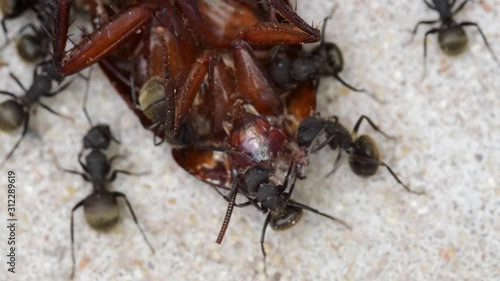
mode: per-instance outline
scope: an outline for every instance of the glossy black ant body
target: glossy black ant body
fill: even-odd
[[[56,115],[69,119],[71,119],[56,112],[42,102],[40,99],[44,97],[53,97],[66,89],[72,83],[69,82],[60,87],[57,91],[51,92],[52,88],[52,82],[54,77],[51,71],[51,67],[52,63],[44,62],[36,66],[33,73],[33,80],[31,86],[27,90],[20,81],[14,74],[10,73],[11,78],[15,81],[24,92],[24,95],[19,96],[7,91],[0,91],[0,94],[5,95],[11,98],[1,103],[0,104],[0,130],[7,132],[14,131],[23,125],[23,130],[20,139],[16,142],[14,146],[0,165],[0,168],[10,158],[25,136],[27,132],[30,116],[31,107],[36,104]]]
[[[220,243],[221,239],[227,228],[236,195],[239,192],[247,198],[249,201],[235,206],[242,207],[252,205],[267,216],[264,223],[260,241],[262,254],[265,260],[266,254],[264,244],[266,231],[269,224],[275,231],[282,231],[290,228],[299,222],[303,214],[303,210],[309,211],[325,217],[337,222],[349,229],[352,229],[347,223],[334,217],[319,211],[306,205],[295,201],[291,199],[294,190],[296,179],[295,174],[289,188],[289,182],[295,166],[294,163],[291,164],[285,177],[283,184],[275,184],[270,181],[274,171],[267,163],[259,163],[245,170],[245,173],[236,180],[228,194],[225,198],[229,203],[228,211],[218,238],[217,243]]]
[[[134,175],[138,174],[123,170],[111,170],[113,161],[119,157],[119,154],[108,159],[104,152],[110,145],[112,141],[119,142],[112,134],[109,125],[105,124],[99,124],[92,127],[83,138],[83,147],[78,156],[78,161],[84,172],[60,168],[65,171],[74,174],[81,175],[85,181],[92,183],[93,188],[91,194],[76,204],[72,209],[70,229],[71,235],[72,268],[71,277],[73,277],[75,272],[74,233],[74,212],[83,205],[85,219],[90,226],[96,230],[101,231],[105,231],[116,225],[119,219],[120,213],[117,198],[123,198],[135,222],[152,253],[154,253],[154,250],[141,227],[130,203],[124,193],[108,191],[109,184],[115,180],[118,174]],[[87,91],[83,108],[86,116],[91,124],[92,123],[85,107],[87,96]],[[84,163],[81,159],[85,149],[91,150],[86,156]]]
[[[383,132],[367,116],[362,115],[356,123],[351,133],[348,129],[338,122],[338,118],[325,119],[318,116],[315,116],[304,119],[299,126],[297,136],[297,141],[300,146],[308,148],[311,153],[319,150],[328,145],[334,150],[339,149],[339,153],[331,174],[337,169],[341,156],[341,152],[346,152],[349,156],[349,163],[352,171],[359,176],[367,177],[375,174],[380,166],[385,166],[394,178],[406,191],[416,194],[423,194],[423,192],[417,192],[413,191],[399,179],[392,169],[384,162],[380,161],[380,152],[374,140],[368,135],[364,135],[358,136],[357,134],[362,121],[366,120],[375,131],[383,135],[387,138],[393,138]],[[313,149],[312,145],[324,132],[326,135],[326,140]]]
[[[454,20],[453,16],[457,14],[470,0],[465,0],[454,9],[457,0],[432,0],[432,3],[426,0],[423,1],[429,8],[438,12],[439,14],[439,19],[435,20],[426,20],[418,22],[412,32],[412,40],[421,24],[430,25],[440,22],[441,24],[439,28],[432,28],[425,33],[424,40],[424,74],[426,68],[427,46],[427,36],[431,34],[438,33],[438,42],[441,49],[445,54],[452,56],[458,55],[464,52],[468,44],[468,39],[463,27],[472,26],[477,28],[488,50],[491,54],[496,62],[500,64],[500,62],[491,48],[486,37],[477,23],[466,21],[458,23]]]
[[[299,82],[314,81],[314,84],[317,88],[319,84],[319,78],[325,76],[331,76],[338,80],[343,85],[353,91],[358,92],[366,92],[366,89],[359,89],[352,86],[340,77],[339,73],[343,70],[344,64],[342,53],[338,46],[331,42],[325,42],[325,30],[327,22],[331,16],[325,19],[322,29],[322,34],[320,44],[309,52],[304,51],[300,48],[292,47],[286,47],[278,46],[273,49],[270,62],[267,68],[271,78],[277,86],[288,90],[294,87]]]

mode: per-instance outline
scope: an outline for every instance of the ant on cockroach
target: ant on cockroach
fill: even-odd
[[[318,151],[328,144],[334,150],[339,149],[339,153],[330,176],[338,168],[338,164],[341,158],[341,152],[346,152],[349,156],[349,163],[352,171],[357,175],[367,177],[375,174],[379,166],[383,166],[387,168],[396,181],[407,191],[414,194],[424,194],[424,192],[419,192],[413,191],[399,179],[393,170],[384,162],[380,160],[380,152],[374,140],[368,135],[364,135],[358,136],[357,134],[362,121],[366,120],[375,131],[390,139],[394,138],[381,131],[367,116],[363,115],[358,119],[353,129],[352,133],[339,122],[337,117],[326,119],[316,116],[310,117],[305,119],[300,123],[297,134],[297,141],[300,146],[308,148],[312,152]],[[319,138],[322,133],[326,133],[326,140],[313,149],[312,144]]]
[[[331,76],[338,80],[342,85],[355,92],[359,92],[367,94],[377,100],[374,96],[370,95],[367,90],[354,87],[340,77],[340,73],[344,67],[344,62],[342,53],[340,49],[335,43],[329,42],[325,42],[325,33],[327,22],[333,16],[328,16],[324,21],[321,34],[321,40],[319,45],[314,48],[309,52],[303,51],[302,48],[277,46],[272,50],[270,62],[267,67],[271,78],[278,87],[288,90],[296,86],[297,82],[303,82],[312,81],[317,89],[320,77]]]
[[[120,211],[117,199],[123,198],[135,222],[152,253],[154,253],[154,249],[150,243],[141,227],[130,203],[124,193],[108,191],[109,183],[115,180],[118,174],[135,175],[141,175],[124,170],[111,170],[112,162],[120,156],[117,155],[108,159],[104,152],[110,145],[112,140],[119,143],[113,136],[109,127],[107,124],[98,124],[89,130],[83,139],[83,147],[78,156],[78,161],[84,172],[66,169],[59,167],[60,169],[73,174],[81,175],[84,180],[92,183],[93,187],[92,193],[75,205],[72,210],[70,227],[71,237],[72,268],[71,277],[73,277],[75,272],[74,233],[74,223],[73,216],[75,211],[83,205],[85,218],[88,224],[93,228],[99,231],[105,231],[116,225],[119,219]],[[89,122],[92,126],[92,123],[86,109],[85,105],[87,94],[86,92],[84,102],[84,112]],[[86,155],[84,163],[81,159],[85,149],[90,149],[90,152]]]
[[[496,62],[500,64],[500,62],[491,48],[486,37],[477,23],[466,21],[458,23],[454,20],[453,16],[457,14],[466,4],[470,0],[464,0],[454,11],[453,9],[456,3],[456,0],[432,0],[432,3],[431,3],[426,0],[423,1],[429,8],[438,12],[440,17],[438,20],[426,20],[418,22],[412,32],[412,36],[409,42],[411,42],[421,24],[431,25],[440,22],[441,26],[438,28],[432,28],[425,33],[424,40],[424,76],[426,71],[427,43],[427,36],[431,34],[438,33],[438,42],[441,49],[445,54],[452,56],[458,55],[464,52],[468,44],[468,39],[463,27],[470,26],[475,26],[478,30],[488,50]]]
[[[10,132],[19,128],[22,124],[23,128],[20,140],[19,139],[0,165],[0,168],[10,158],[25,136],[27,132],[30,116],[30,112],[34,104],[36,104],[56,115],[71,120],[71,118],[56,112],[42,102],[40,99],[44,97],[53,97],[66,89],[72,83],[69,82],[60,87],[57,91],[51,92],[52,88],[53,75],[56,73],[51,73],[51,63],[43,62],[36,66],[33,73],[33,80],[31,86],[27,90],[20,81],[14,74],[10,73],[11,78],[19,85],[24,92],[24,95],[19,96],[7,91],[0,91],[1,94],[11,97],[11,98],[1,103],[0,104],[0,130],[7,132]]]
[[[289,188],[290,177],[294,171],[296,165],[292,162],[282,184],[276,184],[271,182],[271,177],[275,171],[269,165],[269,163],[259,163],[247,169],[233,184],[227,196],[223,197],[229,202],[228,211],[216,243],[220,243],[229,223],[230,215],[234,206],[241,207],[252,205],[265,214],[267,214],[262,230],[260,242],[265,265],[266,252],[264,244],[265,240],[265,236],[268,225],[276,231],[281,231],[289,229],[298,223],[302,217],[304,210],[309,211],[330,219],[341,224],[346,228],[351,229],[349,225],[343,221],[306,205],[295,201],[291,199],[297,178],[294,173],[293,180]],[[236,195],[238,192],[246,197],[249,201],[237,205],[234,203]],[[219,187],[213,184],[211,186]]]

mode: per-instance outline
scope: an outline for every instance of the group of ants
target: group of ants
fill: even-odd
[[[7,24],[10,19],[18,18],[27,11],[35,11],[39,24],[30,23],[22,27],[14,37],[18,54],[24,61],[36,63],[31,84],[27,89],[13,73],[9,75],[23,91],[22,96],[6,91],[0,91],[8,99],[0,103],[0,129],[5,132],[12,132],[22,127],[21,137],[7,154],[0,167],[10,158],[27,133],[32,108],[37,105],[56,115],[65,117],[45,104],[42,99],[53,97],[65,90],[72,82],[66,82],[53,91],[53,85],[64,80],[52,58],[51,42],[54,38],[52,16],[53,3],[47,4],[48,0],[0,0],[0,7],[3,13],[2,26],[7,39],[7,46],[10,42]],[[272,177],[276,171],[272,164],[256,161],[235,175],[232,184],[229,188],[205,181],[217,190],[229,204],[228,210],[217,243],[221,242],[234,207],[253,206],[266,215],[260,241],[262,253],[265,259],[264,239],[268,225],[277,230],[289,229],[300,220],[303,210],[312,212],[337,222],[350,229],[349,225],[341,220],[291,199],[297,177],[295,164],[292,159],[281,184]],[[72,277],[75,271],[73,213],[83,205],[86,222],[95,229],[106,229],[118,223],[119,213],[118,198],[123,198],[136,224],[152,252],[154,250],[143,231],[125,194],[109,190],[110,184],[119,174],[134,175],[138,174],[123,170],[113,170],[112,165],[117,156],[108,158],[106,151],[113,142],[120,143],[107,124],[93,125],[85,107],[88,91],[88,86],[84,100],[83,110],[87,119],[92,126],[83,139],[82,149],[78,155],[78,161],[84,172],[59,168],[67,172],[79,175],[93,186],[91,194],[73,206],[71,218]],[[381,161],[379,151],[375,142],[369,135],[357,135],[361,124],[364,120],[377,132],[388,138],[392,138],[379,129],[371,119],[364,115],[359,118],[351,131],[339,122],[337,117],[324,118],[315,113],[299,121],[294,142],[308,155],[328,146],[338,152],[332,173],[339,165],[342,153],[347,153],[352,171],[358,175],[369,176],[375,174],[379,166],[385,167],[399,184],[409,193],[424,194],[412,190],[400,180],[394,171],[385,163]],[[342,52],[335,44],[324,40],[324,33],[327,20],[325,19],[319,44],[310,51],[282,46],[272,47],[270,61],[266,66],[267,74],[277,87],[290,90],[302,81],[312,81],[316,89],[320,78],[326,76],[334,77],[346,87],[355,92],[367,92],[350,85],[339,76],[343,68]],[[425,5],[439,13],[439,19],[418,22],[412,32],[415,36],[419,25],[441,23],[439,27],[428,30],[425,34],[425,39],[431,34],[437,33],[440,47],[446,54],[455,55],[463,52],[468,42],[463,27],[473,26],[477,28],[494,59],[498,62],[479,26],[472,22],[455,22],[453,16],[465,7],[467,0],[458,5],[455,0],[424,0]],[[199,149],[225,153],[229,155],[241,157],[245,153],[226,147],[217,147],[201,143],[194,137],[187,138],[183,136],[159,136],[172,143],[193,146]],[[148,113],[140,103],[145,98],[140,96],[138,103],[133,89],[131,95],[138,108],[142,108],[153,123],[148,129],[168,127],[174,121],[154,120],[156,115]],[[242,203],[235,203],[236,193],[248,200]],[[424,41],[424,62],[427,55],[426,40]],[[155,137],[169,133],[156,130]],[[90,75],[86,77],[78,72],[79,77],[89,81]],[[289,56],[282,50],[292,50],[293,56]],[[161,100],[159,106],[167,107],[165,99]],[[219,189],[228,191],[225,195]],[[242,157],[251,158],[248,154]]]

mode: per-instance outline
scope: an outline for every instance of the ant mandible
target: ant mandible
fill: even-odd
[[[24,95],[19,96],[7,91],[0,91],[0,94],[11,97],[12,98],[0,103],[0,130],[7,132],[13,131],[23,125],[23,130],[20,139],[19,139],[0,165],[1,168],[12,155],[26,135],[30,117],[30,111],[33,105],[37,104],[48,111],[56,115],[68,119],[72,119],[56,112],[46,105],[40,100],[43,97],[53,97],[66,89],[72,83],[69,82],[60,87],[57,91],[51,92],[53,78],[55,74],[50,72],[54,69],[51,62],[43,62],[36,66],[33,73],[33,80],[31,86],[27,90],[20,81],[14,74],[10,73],[11,78],[15,81],[24,92]]]
[[[426,0],[423,1],[429,8],[438,12],[440,17],[438,20],[426,20],[418,22],[412,32],[412,36],[409,42],[411,42],[421,24],[431,25],[440,22],[441,26],[438,28],[432,28],[425,33],[424,40],[424,76],[426,72],[427,44],[427,36],[431,34],[438,33],[438,40],[441,50],[446,54],[452,56],[458,55],[464,52],[468,44],[468,39],[463,27],[469,26],[473,26],[477,28],[488,50],[491,54],[494,60],[500,65],[500,62],[491,48],[484,33],[477,23],[466,21],[458,23],[454,20],[453,16],[457,14],[466,4],[470,0],[464,0],[454,11],[453,9],[456,3],[456,0],[432,0],[432,3],[431,3]]]
[[[420,195],[425,192],[417,192],[412,190],[400,180],[392,169],[384,162],[380,160],[380,153],[376,143],[369,135],[364,135],[358,136],[357,134],[362,121],[366,120],[375,131],[390,139],[394,138],[385,133],[376,126],[373,121],[363,114],[358,120],[353,128],[352,133],[339,122],[337,117],[326,119],[316,116],[310,117],[305,119],[300,123],[297,134],[297,141],[300,146],[307,147],[310,152],[314,152],[319,150],[328,144],[333,150],[340,149],[333,170],[328,174],[330,175],[338,168],[338,164],[341,158],[341,152],[346,152],[349,156],[349,163],[352,171],[357,175],[367,177],[375,174],[379,166],[383,166],[387,168],[396,181],[408,192]],[[312,144],[319,138],[322,133],[326,134],[327,139],[313,149]]]

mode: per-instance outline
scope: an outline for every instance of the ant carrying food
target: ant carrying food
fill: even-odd
[[[438,20],[429,20],[419,21],[414,28],[412,32],[412,36],[409,42],[411,42],[421,24],[430,25],[440,22],[441,26],[438,28],[432,28],[425,33],[424,40],[424,76],[426,71],[427,43],[427,36],[431,34],[438,33],[438,42],[441,49],[445,54],[452,56],[458,55],[464,52],[468,44],[468,39],[463,27],[472,26],[476,27],[480,34],[488,50],[491,54],[494,60],[500,65],[500,62],[491,48],[483,32],[477,23],[468,21],[458,23],[454,20],[453,16],[463,9],[469,0],[465,0],[453,10],[457,0],[432,0],[432,3],[425,0],[423,1],[429,8],[438,12],[440,17]]]
[[[27,133],[31,108],[36,104],[56,115],[71,120],[71,118],[56,112],[40,100],[43,97],[53,97],[66,89],[71,83],[71,81],[61,86],[58,90],[51,93],[53,77],[56,73],[50,73],[51,67],[46,63],[40,63],[35,68],[33,74],[33,80],[31,86],[27,90],[20,81],[14,74],[10,73],[11,77],[24,92],[24,95],[19,96],[7,91],[0,91],[0,94],[8,96],[11,98],[0,104],[0,130],[7,132],[10,132],[19,128],[22,124],[23,130],[20,139],[19,139],[0,165],[0,168],[11,157]]]
[[[65,171],[74,174],[81,175],[84,180],[92,183],[93,188],[91,194],[76,204],[72,209],[70,229],[71,235],[72,268],[71,277],[73,277],[75,272],[74,231],[74,212],[83,205],[85,218],[88,224],[93,228],[99,231],[105,231],[117,224],[120,214],[120,210],[117,199],[122,197],[125,201],[134,221],[150,249],[153,254],[154,250],[141,227],[130,203],[124,193],[108,191],[109,184],[115,180],[118,174],[135,175],[140,175],[124,170],[111,170],[112,162],[120,156],[117,155],[108,159],[104,152],[110,145],[111,141],[119,142],[113,136],[109,127],[107,124],[99,124],[92,127],[83,138],[83,147],[78,156],[78,161],[84,172],[60,168]],[[90,149],[90,152],[86,155],[84,163],[81,159],[85,149]],[[84,112],[91,125],[90,117],[89,117],[84,104]]]
[[[334,150],[339,149],[339,153],[330,176],[338,167],[341,157],[341,152],[346,152],[349,156],[349,163],[352,171],[359,176],[367,177],[375,174],[380,166],[385,166],[397,182],[407,191],[414,194],[425,194],[422,192],[417,192],[412,190],[398,178],[394,171],[384,162],[380,160],[380,152],[374,140],[368,135],[364,135],[358,136],[357,134],[362,121],[366,120],[375,131],[390,139],[394,138],[385,133],[376,126],[373,121],[363,114],[356,123],[351,133],[348,129],[338,122],[338,118],[335,116],[329,119],[325,119],[318,116],[315,116],[304,119],[299,126],[297,134],[297,142],[302,147],[307,147],[310,152],[315,152],[328,145]],[[326,135],[326,140],[313,149],[312,145],[324,132]]]

